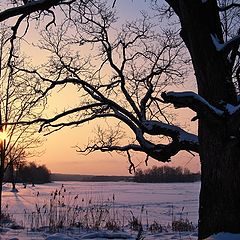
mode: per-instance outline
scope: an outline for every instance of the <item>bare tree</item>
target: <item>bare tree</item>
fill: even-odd
[[[79,107],[67,110],[51,119],[40,119],[36,121],[44,121],[43,127],[54,127],[59,129],[65,126],[78,125],[98,118],[113,117],[125,123],[132,131],[135,137],[133,142],[125,146],[116,145],[119,135],[112,132],[106,136],[104,132],[99,132],[99,144],[95,141],[85,149],[78,151],[89,152],[97,150],[106,151],[128,151],[132,150],[146,153],[147,155],[164,162],[169,161],[171,156],[176,154],[181,150],[185,150],[198,152],[198,140],[196,136],[185,131],[179,127],[171,125],[164,110],[166,106],[159,97],[160,93],[168,86],[183,81],[187,71],[186,64],[187,60],[184,55],[184,51],[182,43],[174,31],[166,30],[161,33],[155,33],[156,27],[147,15],[143,15],[143,19],[125,25],[120,33],[114,33],[110,28],[115,19],[113,12],[100,2],[91,3],[84,11],[73,17],[55,32],[47,31],[43,34],[43,39],[40,45],[42,49],[49,51],[53,54],[49,62],[49,68],[45,71],[50,74],[42,77],[40,73],[35,71],[28,71],[45,81],[50,83],[44,94],[56,86],[69,83],[77,85],[82,96],[82,101]],[[161,140],[162,135],[169,137],[166,144],[154,143],[147,135],[159,135]],[[82,48],[89,49],[99,47],[99,52],[93,51],[93,56],[88,54],[87,58],[81,58],[79,54]],[[71,115],[71,121],[61,122],[63,117]],[[78,8],[76,3],[71,10],[77,12]],[[111,72],[106,76],[106,72]],[[78,15],[82,16],[80,20]],[[99,67],[95,67],[98,63]]]
[[[49,87],[42,92],[44,96],[55,87],[67,84],[75,84],[82,97],[82,101],[77,108],[69,109],[50,119],[37,119],[43,123],[41,128],[51,128],[53,132],[66,126],[77,126],[85,122],[99,118],[116,118],[130,128],[136,140],[123,146],[116,134],[109,134],[105,139],[105,132],[99,132],[100,140],[79,151],[90,152],[95,150],[108,151],[126,151],[131,163],[131,151],[145,152],[149,156],[159,161],[167,161],[181,150],[200,152],[202,180],[199,209],[199,239],[203,239],[211,234],[221,232],[239,232],[240,226],[239,157],[240,153],[239,142],[239,47],[240,39],[238,29],[233,28],[235,20],[238,24],[239,3],[233,0],[229,1],[205,0],[166,0],[170,7],[167,12],[175,15],[179,20],[181,28],[179,33],[190,55],[196,78],[198,93],[190,92],[164,92],[164,87],[171,82],[176,82],[184,76],[184,67],[189,67],[181,56],[182,52],[181,40],[177,39],[178,33],[165,31],[165,42],[162,34],[156,34],[156,26],[148,25],[147,16],[140,22],[126,24],[122,32],[116,35],[112,27],[116,19],[112,9],[109,9],[99,1],[81,1],[71,2],[71,7],[66,16],[69,20],[64,22],[57,32],[50,31],[51,24],[43,36],[42,48],[49,51],[53,54],[50,60],[45,74],[34,69],[25,71],[36,76],[45,82],[49,83]],[[199,120],[198,137],[173,124],[166,116],[163,103],[172,104],[178,108],[189,108],[197,113],[193,120]],[[21,15],[13,30],[18,28],[19,24],[31,13],[42,10],[46,12],[54,5],[59,5],[63,1],[41,1],[29,3],[0,13],[0,22],[14,16]],[[99,50],[98,54],[88,55],[91,49]],[[83,45],[87,59],[80,55]],[[156,136],[165,137],[156,140]]]
[[[9,62],[9,52],[12,49],[11,44],[8,40],[11,38],[11,33],[6,25],[1,25],[0,34],[0,47],[1,51],[0,58],[1,62],[0,89],[0,110],[1,152],[0,183],[0,204],[1,202],[2,186],[4,178],[4,173],[8,167],[13,171],[13,166],[19,164],[23,156],[28,157],[37,154],[37,148],[41,145],[42,141],[37,133],[38,133],[38,127],[33,125],[19,125],[18,121],[29,121],[32,119],[39,118],[45,106],[46,100],[41,97],[40,84],[38,80],[33,78],[29,78],[26,74],[19,72],[16,67],[24,66],[26,63],[26,59],[21,57],[18,53],[16,45],[12,52],[13,58]],[[12,181],[13,185],[13,190],[16,191],[14,181]],[[13,172],[11,176],[15,176]]]
[[[240,226],[239,157],[240,153],[239,142],[239,47],[240,39],[237,28],[231,28],[233,22],[238,19],[239,5],[236,1],[198,0],[165,0],[171,7],[167,9],[179,19],[181,28],[180,32],[168,31],[158,34],[156,32],[157,26],[149,24],[147,15],[143,16],[143,20],[126,24],[120,33],[115,33],[112,26],[116,20],[114,13],[99,1],[90,1],[83,8],[79,7],[79,2],[73,3],[69,19],[57,31],[46,31],[43,35],[42,48],[49,51],[53,54],[49,62],[48,74],[44,75],[36,71],[28,71],[50,84],[44,94],[59,86],[67,84],[75,84],[82,97],[82,101],[78,107],[66,110],[50,119],[38,119],[43,122],[41,129],[48,128],[55,131],[66,126],[76,126],[89,121],[100,118],[115,118],[122,122],[131,129],[135,139],[124,146],[117,135],[100,131],[98,141],[88,145],[85,149],[78,149],[82,152],[103,151],[126,151],[132,168],[131,151],[144,152],[147,156],[163,162],[169,161],[171,157],[183,150],[200,154],[202,178],[199,213],[199,239],[203,239],[212,234],[220,232],[239,232]],[[177,108],[190,108],[197,114],[192,120],[199,120],[198,136],[194,135],[175,125],[166,118],[165,104],[172,104]],[[164,92],[166,85],[177,82],[184,77],[185,68],[189,68],[187,59],[183,56],[182,42],[177,37],[179,33],[190,55],[196,78],[198,93],[190,92]],[[84,59],[80,54],[83,47],[89,57]],[[236,11],[232,18],[227,18],[228,11]],[[98,50],[98,54],[89,54],[91,49]]]
[[[4,170],[4,181],[6,181],[11,182],[12,186],[12,192],[18,192],[18,190],[16,187],[17,172],[22,165],[24,163],[25,163],[27,155],[26,155],[24,150],[12,148],[7,157],[5,157],[5,166],[6,166]],[[24,186],[26,186],[25,184]]]
[[[170,161],[171,156],[175,155],[182,150],[199,152],[198,137],[173,124],[172,117],[160,95],[166,88],[183,82],[189,69],[188,58],[181,39],[178,36],[178,30],[163,29],[158,33],[160,26],[154,23],[148,15],[143,13],[142,19],[127,23],[118,31],[114,31],[116,18],[113,9],[109,8],[100,1],[91,2],[84,8],[80,8],[78,3],[73,4],[69,21],[65,21],[59,28],[50,28],[43,32],[40,48],[51,53],[50,58],[45,70],[38,71],[34,70],[18,69],[41,79],[44,83],[49,83],[49,87],[43,92],[43,96],[56,87],[68,84],[74,84],[79,92],[81,99],[79,106],[66,110],[50,119],[39,119],[35,121],[43,121],[42,128],[48,128],[50,132],[61,129],[66,126],[77,126],[86,122],[102,118],[114,118],[122,123],[132,131],[132,138],[124,139],[126,135],[122,131],[121,126],[107,130],[98,129],[97,138],[90,142],[87,147],[83,149],[79,147],[78,152],[89,153],[96,150],[126,152],[130,165],[129,171],[133,171],[135,167],[131,156],[133,152],[143,152],[146,156],[146,162],[151,157],[159,161],[165,162]]]
[[[5,135],[0,142],[0,154],[1,158],[0,175],[0,217],[1,215],[1,207],[2,185],[5,168],[10,164],[11,166],[25,153],[34,146],[36,146],[40,143],[38,138],[33,136],[37,129],[30,125],[19,125],[18,121],[28,121],[32,118],[37,118],[40,116],[38,107],[42,105],[40,95],[39,84],[36,79],[27,78],[26,74],[21,73],[15,68],[16,66],[20,67],[25,65],[23,59],[20,60],[18,53],[18,46],[19,40],[25,36],[29,29],[31,21],[38,23],[46,19],[47,19],[45,26],[46,28],[55,23],[56,18],[53,10],[55,6],[62,11],[64,7],[70,8],[70,5],[76,0],[46,0],[32,1],[8,0],[0,3],[0,23],[10,21],[7,29],[7,23],[2,30],[3,24],[1,27],[0,39],[1,43],[0,50],[0,69],[1,87],[0,110],[0,130],[2,137]],[[19,29],[23,26],[24,30],[22,36],[19,36]],[[7,44],[8,52],[3,52]]]

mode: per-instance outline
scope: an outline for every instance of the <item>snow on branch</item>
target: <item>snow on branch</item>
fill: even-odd
[[[176,132],[175,131],[175,136],[171,136],[172,140],[170,143],[166,144],[156,144],[146,139],[144,133],[147,133],[151,135],[156,135],[165,134],[159,130],[158,134],[154,133],[154,130],[156,130],[155,126],[157,125],[157,120],[156,122],[152,121],[147,121],[149,122],[145,122],[145,127],[146,127],[143,132],[142,130],[135,131],[136,137],[136,139],[142,148],[145,153],[149,156],[157,160],[162,162],[166,162],[170,161],[171,157],[175,155],[180,151],[183,150],[190,151],[199,152],[199,149],[198,138],[192,134],[186,134],[188,133],[182,131],[181,133],[180,128],[174,128],[174,126],[169,126],[169,128],[177,129],[180,131]],[[167,128],[167,123],[165,127]],[[165,136],[169,136],[171,134],[167,135]],[[148,128],[148,132],[146,128]],[[161,125],[161,123],[158,124]],[[163,128],[162,125],[161,128]]]
[[[224,51],[225,53],[229,53],[234,47],[239,46],[240,42],[240,35],[238,35],[234,37],[230,40],[225,43],[222,48],[221,51]]]
[[[170,144],[166,145],[161,145],[160,149],[158,149],[158,154],[162,157],[167,154],[170,155],[167,157],[173,156],[178,152],[181,150],[192,151],[196,152],[197,154],[199,151],[199,143],[198,138],[196,135],[187,132],[181,128],[180,127],[164,123],[159,121],[155,121],[151,120],[152,121],[146,121],[144,122],[145,132],[146,132],[151,135],[162,135],[169,136],[172,138],[172,142]],[[158,147],[160,146],[159,144]]]
[[[240,104],[239,104],[235,106],[228,103],[228,104],[225,105],[226,112],[228,113],[230,122],[234,123],[236,125],[240,126]]]
[[[240,35],[238,35],[234,37],[228,41],[224,43],[221,43],[221,42],[217,36],[215,35],[217,34],[211,34],[212,41],[217,51],[226,53],[227,54],[237,46],[239,46],[240,42]]]
[[[133,131],[135,135],[137,144],[134,143],[121,146],[118,142],[119,138],[122,138],[118,134],[118,132],[110,132],[107,136],[105,132],[100,132],[101,136],[89,144],[83,149],[78,147],[78,151],[82,153],[88,154],[95,151],[100,151],[105,152],[110,151],[122,151],[120,152],[136,151],[146,153],[150,157],[162,162],[166,162],[170,161],[171,157],[177,154],[180,150],[192,151],[198,153],[199,149],[198,137],[196,135],[188,133],[179,127],[166,124],[157,121],[153,121],[149,120],[144,122],[143,125],[144,125],[143,129],[139,128],[136,126],[129,126]],[[161,143],[157,144],[145,138],[145,133],[152,135],[160,135],[171,136],[172,141],[166,144]]]
[[[164,162],[169,162],[173,156],[174,156],[180,152],[180,151],[184,150],[189,151],[187,152],[193,151],[197,153],[199,152],[198,145],[190,143],[191,142],[179,142],[174,140],[168,144],[155,144],[151,143],[151,147],[148,146],[146,149],[145,144],[138,140],[144,151],[147,155],[159,161]]]
[[[198,143],[198,138],[195,134],[189,133],[184,130],[181,128],[180,127],[168,124],[158,121],[150,120],[152,121],[144,121],[144,125],[145,129],[146,132],[152,135],[162,135],[169,136],[173,139],[175,139],[179,142],[190,142],[195,145],[198,146],[199,142]]]
[[[95,144],[89,145],[85,148],[83,149],[78,147],[77,151],[83,153],[88,154],[95,151],[109,152],[114,151],[127,152],[131,150],[133,151],[142,152],[146,153],[148,157],[151,157],[159,161],[164,162],[169,162],[172,156],[176,155],[178,152],[182,150],[198,152],[198,145],[197,143],[193,143],[181,141],[180,142],[176,141],[172,141],[171,143],[167,144],[155,144],[145,139],[143,135],[142,134],[138,134],[137,133],[136,138],[139,144],[130,144],[122,146],[114,145],[110,144]]]
[[[190,91],[185,91],[187,92],[163,92],[161,95],[165,103],[171,103],[177,108],[183,108],[187,107],[191,109],[197,113],[199,117],[203,117],[208,118],[212,120],[217,119],[224,116],[224,111],[221,110],[215,107],[209,103],[209,102],[199,95],[195,93]]]
[[[216,34],[211,34],[212,41],[217,51],[221,51],[225,46],[225,45],[223,42],[222,44],[219,38],[218,38]]]

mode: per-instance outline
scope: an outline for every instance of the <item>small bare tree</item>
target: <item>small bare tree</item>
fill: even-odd
[[[41,97],[40,84],[38,80],[33,78],[28,78],[28,75],[18,71],[16,67],[20,67],[26,65],[26,59],[21,57],[19,54],[17,44],[13,50],[11,44],[9,40],[11,37],[11,32],[6,25],[0,25],[0,60],[1,64],[0,71],[0,127],[1,134],[0,145],[1,150],[0,169],[0,204],[1,202],[2,186],[4,178],[4,174],[7,168],[13,171],[13,166],[19,164],[23,156],[28,157],[37,154],[37,148],[41,145],[42,141],[39,136],[38,131],[38,127],[35,125],[24,125],[17,124],[21,121],[28,121],[40,117],[45,105],[46,100]],[[13,190],[16,191],[14,181],[12,181],[13,185]],[[8,53],[12,51],[12,58]]]
[[[0,175],[0,217],[1,215],[1,206],[2,186],[4,171],[8,165],[12,166],[21,158],[22,154],[26,152],[36,146],[40,144],[39,139],[33,135],[37,130],[31,125],[18,125],[19,121],[29,121],[33,118],[38,118],[42,108],[45,108],[40,95],[39,83],[36,79],[28,78],[26,74],[20,73],[15,66],[22,67],[26,64],[25,60],[19,58],[18,49],[19,40],[21,40],[28,31],[32,20],[39,23],[47,19],[45,26],[46,28],[55,23],[56,18],[53,9],[58,6],[61,11],[65,6],[70,10],[70,5],[76,0],[42,0],[36,1],[8,0],[0,3],[0,23],[9,21],[9,27],[1,25],[0,40],[0,79],[1,77],[0,90],[1,94],[0,99],[0,130],[2,138],[0,142],[0,154],[1,158]],[[22,36],[18,36],[19,30],[23,25],[25,29]]]

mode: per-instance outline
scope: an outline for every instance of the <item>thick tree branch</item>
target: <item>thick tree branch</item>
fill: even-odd
[[[167,92],[169,93],[163,92],[161,95],[163,99],[166,103],[171,103],[177,108],[185,108],[187,107],[191,109],[197,113],[199,117],[203,118],[207,118],[212,121],[217,120],[224,116],[224,111],[221,110],[213,106],[207,101],[196,93],[190,91],[188,92]]]
[[[240,44],[240,35],[238,35],[234,37],[220,46],[220,47],[216,49],[219,51],[221,51],[227,54],[235,48],[237,47],[238,48]]]
[[[2,22],[10,18],[20,15],[28,15],[37,11],[42,11],[47,10],[54,6],[56,6],[62,4],[70,4],[76,1],[74,0],[40,0],[36,1],[30,1],[26,4],[21,6],[10,8],[1,12],[0,13],[0,22]]]
[[[197,147],[198,145],[198,138],[196,135],[187,132],[181,128],[177,126],[172,125],[163,123],[163,122],[151,120],[152,121],[144,121],[143,123],[144,127],[144,131],[149,134],[154,135],[162,135],[171,137],[171,138],[180,142],[192,142],[192,144],[196,144]]]
[[[83,149],[78,147],[77,151],[83,153],[88,154],[95,151],[109,152],[110,151],[120,151],[124,152],[132,150],[134,151],[147,153],[147,155],[157,160],[162,162],[166,162],[170,161],[171,157],[175,155],[180,151],[182,150],[198,152],[198,145],[195,143],[192,144],[184,142],[179,143],[181,142],[174,141],[168,144],[154,144],[148,141],[140,134],[137,136],[137,140],[140,144],[141,145],[134,144],[130,144],[122,146],[113,145],[97,144],[89,145],[85,148]]]

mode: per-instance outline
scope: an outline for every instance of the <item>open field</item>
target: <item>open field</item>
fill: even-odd
[[[1,233],[1,239],[8,239],[12,236],[18,237],[18,239],[50,239],[49,237],[57,237],[52,239],[63,239],[63,236],[69,235],[75,239],[107,239],[107,234],[115,234],[115,239],[135,239],[138,233],[130,226],[134,218],[138,219],[141,223],[143,227],[142,235],[147,239],[159,239],[161,235],[164,239],[180,239],[184,239],[184,236],[189,237],[185,239],[196,239],[196,230],[192,232],[182,233],[172,231],[171,225],[174,220],[187,219],[195,226],[197,225],[198,197],[200,182],[192,183],[144,184],[129,182],[56,182],[44,185],[28,186],[25,190],[22,185],[17,185],[19,192],[13,194],[9,185],[4,185],[3,202],[3,206],[7,206],[7,210],[19,224],[24,226],[26,230],[11,230]],[[67,205],[76,206],[84,212],[79,213],[79,218],[84,219],[82,213],[88,211],[88,220],[85,220],[89,226],[94,217],[90,217],[94,214],[95,220],[98,213],[104,210],[110,212],[114,220],[119,220],[118,223],[120,227],[117,232],[112,233],[99,228],[97,232],[91,229],[88,231],[81,229],[74,231],[67,231],[66,228],[62,228],[61,233],[56,234],[43,232],[32,232],[30,228],[38,226],[42,228],[47,221],[47,214],[44,215],[43,210],[47,208],[45,205],[49,205],[53,198],[58,202],[63,201],[62,208],[58,208],[57,214],[67,216]],[[157,231],[153,232],[147,231],[147,225],[148,227],[155,222],[164,227],[162,231]],[[33,223],[33,219],[29,218],[30,215],[38,216],[38,221]],[[101,221],[107,221],[107,214],[104,219],[101,215]],[[96,212],[91,212],[94,207]],[[37,211],[41,212],[41,215],[36,213]],[[39,222],[41,217],[42,224]]]

